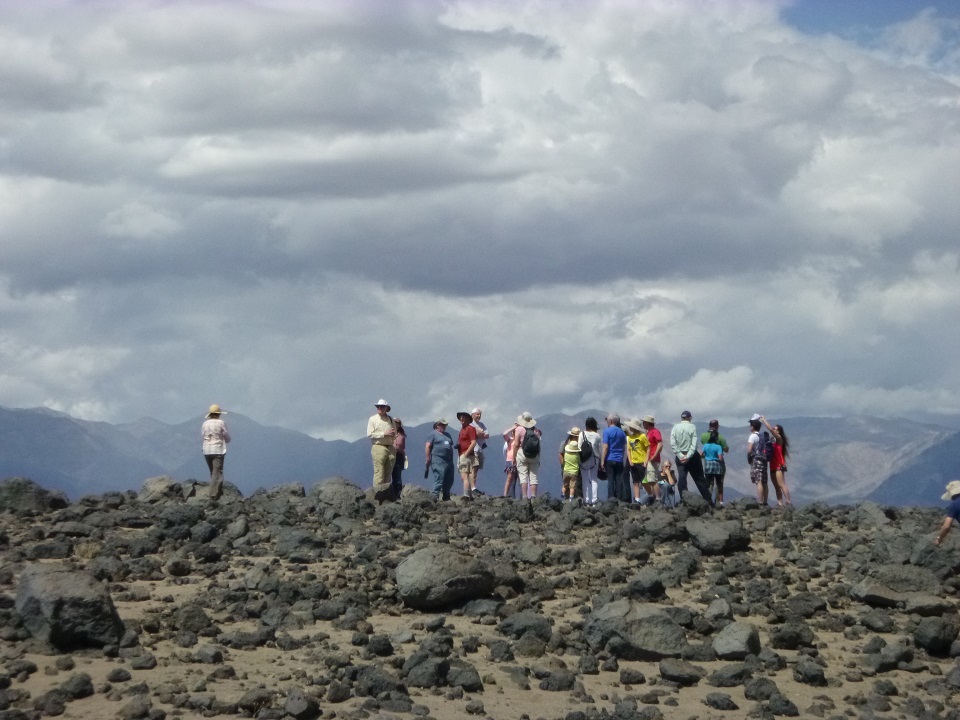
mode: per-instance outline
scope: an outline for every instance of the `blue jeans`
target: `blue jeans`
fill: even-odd
[[[433,494],[438,497],[444,500],[449,500],[451,491],[454,481],[454,469],[452,461],[437,460],[432,458],[430,467],[433,480]]]

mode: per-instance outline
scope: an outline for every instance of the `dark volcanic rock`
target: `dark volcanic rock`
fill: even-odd
[[[99,647],[119,643],[124,633],[124,628],[108,592],[90,573],[58,565],[27,565],[21,574],[15,603],[22,622],[34,638],[61,650],[68,650],[87,647]]]
[[[707,671],[702,668],[685,661],[671,658],[668,658],[660,661],[659,666],[660,675],[666,680],[677,683],[682,686],[687,686],[696,684],[707,675]]]
[[[426,610],[440,609],[468,600],[488,595],[495,588],[495,576],[483,563],[448,546],[437,545],[415,551],[396,567],[396,580],[398,595],[404,604],[415,609]]]
[[[685,526],[693,545],[705,555],[719,555],[746,550],[750,545],[750,535],[739,520],[719,520],[695,517],[687,520]]]
[[[679,658],[687,642],[683,628],[657,606],[644,604],[628,599],[621,599],[607,604],[592,613],[586,621],[583,633],[584,639],[593,651],[606,649],[616,657],[633,660],[658,660],[664,658]]]
[[[61,492],[51,492],[41,487],[31,480],[26,478],[8,478],[0,482],[0,512],[10,512],[17,515],[29,515],[42,513],[67,507],[68,501],[65,495]]]
[[[938,617],[925,617],[920,621],[914,634],[914,640],[917,646],[925,650],[932,655],[945,655],[949,653],[952,644],[958,635],[958,626],[954,621]]]
[[[746,623],[734,622],[729,624],[713,637],[712,646],[718,658],[728,660],[741,660],[752,654],[757,656],[761,649],[760,637],[757,628]]]

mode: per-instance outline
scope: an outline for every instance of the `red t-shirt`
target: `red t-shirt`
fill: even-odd
[[[477,437],[476,428],[471,425],[462,428],[459,434],[457,444],[458,450],[461,455],[465,453],[472,442],[475,442]]]
[[[649,441],[650,447],[657,445],[657,451],[655,455],[648,458],[648,462],[658,462],[663,448],[662,440],[662,436],[659,430],[655,428],[650,428],[646,433]]]

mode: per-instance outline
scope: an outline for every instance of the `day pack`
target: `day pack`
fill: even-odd
[[[584,463],[590,460],[593,456],[593,449],[589,441],[588,442],[585,438],[579,450],[580,463]]]
[[[769,463],[773,458],[773,444],[767,431],[763,431],[762,433],[758,433],[759,440],[754,449],[754,458],[759,458]]]
[[[533,428],[525,430],[524,437],[521,444],[521,449],[525,458],[531,458],[539,456],[540,450],[540,437]]]

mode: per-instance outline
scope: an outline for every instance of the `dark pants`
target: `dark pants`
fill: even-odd
[[[224,458],[224,454],[215,454],[213,455],[204,455],[210,473],[209,496],[214,499],[219,498],[222,490]]]
[[[400,497],[403,485],[402,484],[402,474],[405,462],[405,453],[397,451],[396,460],[392,471],[391,482],[391,488],[396,498]]]
[[[713,505],[709,484],[706,480],[704,474],[701,456],[697,452],[688,459],[686,463],[682,463],[676,457],[676,465],[678,477],[677,488],[681,496],[687,492],[687,477],[688,473],[693,479],[701,496],[710,504]]]
[[[629,485],[629,479],[625,471],[623,462],[613,461],[608,460],[605,464],[605,468],[607,475],[607,499],[613,498],[623,500],[623,491],[622,487],[624,484]]]

